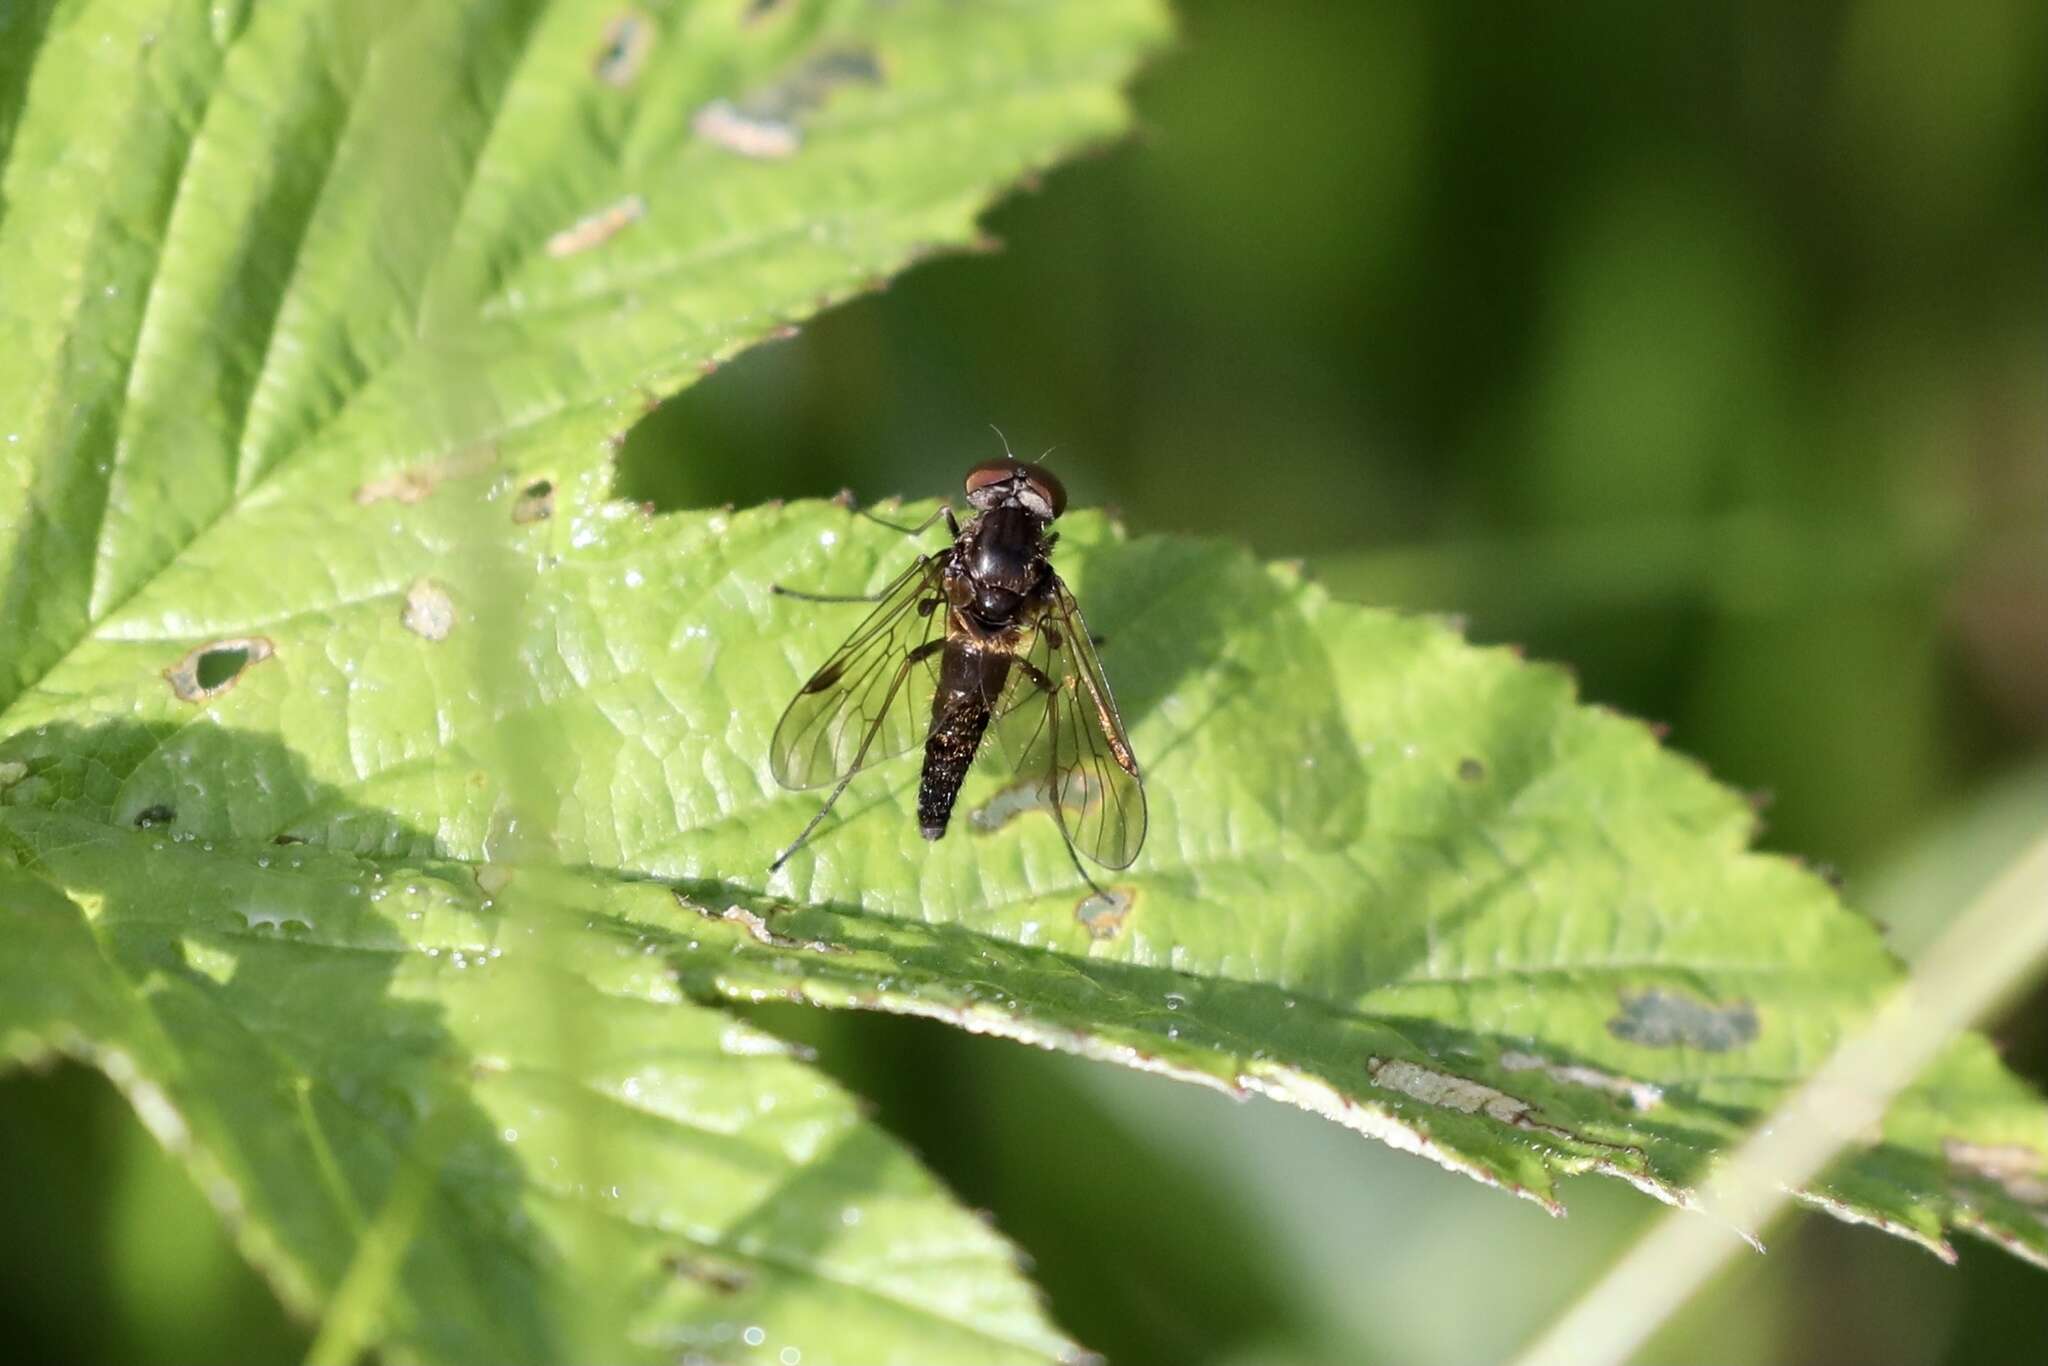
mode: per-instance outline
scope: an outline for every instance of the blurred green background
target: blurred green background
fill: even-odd
[[[1186,40],[1139,84],[1140,137],[1052,174],[990,215],[1001,253],[935,262],[728,368],[651,415],[621,456],[621,491],[669,507],[828,494],[935,496],[996,448],[991,421],[1026,455],[1048,447],[1076,502],[1118,505],[1135,531],[1220,535],[1307,563],[1340,596],[1467,617],[1472,635],[1573,665],[1587,697],[1670,725],[1672,743],[1769,802],[1767,841],[1827,865],[1905,950],[1926,941],[2048,816],[2048,17],[2039,0],[1771,4],[1201,3],[1181,4]],[[1595,1276],[1656,1210],[1629,1190],[1582,1179],[1566,1223],[1318,1121],[914,1023],[779,1011],[761,1019],[807,1040],[960,1190],[1028,1248],[1063,1324],[1120,1363],[1476,1362],[1499,1359]],[[307,1341],[240,1264],[198,1197],[93,1075],[65,1069],[0,1081],[0,1323],[22,1361],[289,1361]],[[2048,1359],[2048,1276],[1973,1244],[1956,1270],[1881,1235],[1804,1217],[1780,1227],[1768,1258],[1747,1255],[1644,1356],[1648,1362],[2033,1363]],[[1994,1024],[2014,1066],[2048,1079],[2048,995],[2036,993]]]

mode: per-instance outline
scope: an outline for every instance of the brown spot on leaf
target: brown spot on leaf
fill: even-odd
[[[735,1294],[746,1289],[752,1282],[752,1277],[743,1267],[699,1253],[668,1253],[662,1259],[663,1268],[676,1277],[695,1282],[721,1294]]]
[[[1726,1052],[1756,1040],[1760,1027],[1755,1007],[1745,1000],[1720,1005],[1658,988],[1622,997],[1620,1013],[1608,1020],[1608,1030],[1614,1037],[1640,1046],[1656,1048],[1687,1046],[1710,1052]]]
[[[478,473],[489,467],[496,459],[495,449],[483,445],[458,455],[428,462],[383,476],[360,486],[353,495],[355,503],[365,506],[388,500],[406,504],[416,504],[432,494],[443,481]]]
[[[2048,1155],[2022,1144],[1986,1144],[1950,1137],[1943,1140],[1943,1152],[1950,1164],[1964,1174],[1994,1182],[2014,1199],[2032,1206],[2048,1206]]]
[[[133,823],[137,829],[147,829],[171,824],[175,819],[175,812],[172,807],[162,804],[156,804],[145,808],[134,817]]]
[[[1124,889],[1110,888],[1099,894],[1093,893],[1081,899],[1076,905],[1076,918],[1094,941],[1105,941],[1115,938],[1121,931],[1135,901],[1135,893]]]
[[[276,650],[269,638],[253,636],[222,639],[196,647],[179,661],[163,670],[163,675],[177,697],[188,702],[200,702],[228,692],[236,685],[247,668],[270,658]]]
[[[634,194],[621,199],[601,210],[585,216],[572,225],[557,232],[548,239],[545,248],[549,256],[559,258],[578,254],[607,242],[625,228],[646,215],[646,204],[641,196]]]
[[[1476,783],[1484,780],[1487,775],[1487,768],[1484,762],[1477,757],[1467,756],[1460,760],[1457,767],[1457,775],[1463,782]]]

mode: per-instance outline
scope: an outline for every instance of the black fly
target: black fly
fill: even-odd
[[[919,832],[928,840],[944,836],[960,786],[991,727],[1021,776],[1051,810],[1071,851],[1111,868],[1126,868],[1138,854],[1148,824],[1140,771],[1077,604],[1049,561],[1056,537],[1048,528],[1066,509],[1060,481],[1038,465],[1007,458],[978,464],[965,477],[965,497],[976,512],[963,529],[949,504],[940,509],[954,538],[952,546],[920,558],[873,600],[880,604],[801,688],[782,716],[772,740],[771,766],[778,783],[795,790],[836,784],[819,812],[770,867],[779,868],[808,838],[858,771],[923,744],[925,754],[918,798]]]

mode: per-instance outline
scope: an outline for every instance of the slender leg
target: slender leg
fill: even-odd
[[[854,506],[853,511],[875,523],[908,536],[915,536],[921,534],[944,518],[957,538],[958,530],[950,503],[942,503],[940,507],[924,520],[914,526],[907,526],[882,518],[864,507]]]
[[[1028,660],[1018,657],[1011,660],[1011,667],[1017,669],[1034,685],[1050,696],[1058,690],[1052,679]]]
[[[775,594],[803,601],[819,603],[872,603],[880,601],[885,594],[881,592],[865,595],[844,595],[822,594],[789,588],[780,584],[770,584],[770,591]]]
[[[846,506],[855,513],[891,530],[913,537],[921,534],[943,518],[954,540],[959,538],[960,528],[950,503],[943,503],[933,514],[914,526],[907,526],[884,519],[850,501],[851,495],[847,494]],[[789,588],[779,584],[770,584],[771,592],[805,601],[824,603],[871,603],[880,601],[883,596],[881,592],[869,595],[838,595],[813,593]]]
[[[1064,841],[1072,863],[1078,875],[1091,890],[1094,899],[1107,903],[1110,899],[1108,893],[1092,878],[1083,865],[1070,841]]]
[[[807,841],[860,769],[856,766],[849,769],[832,790],[825,801],[803,829],[795,841],[779,853],[767,869],[771,874],[779,870]]]

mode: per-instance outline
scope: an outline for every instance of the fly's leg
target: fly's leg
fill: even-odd
[[[1070,841],[1063,841],[1075,870],[1082,880],[1089,888],[1092,894],[1089,899],[1099,902],[1106,906],[1113,904],[1107,891],[1096,882],[1083,865]]]
[[[855,767],[850,769],[835,786],[825,801],[799,834],[796,840],[780,852],[767,868],[771,874],[777,871],[799,850],[805,845],[817,827],[833,807],[845,789],[859,770]]]
[[[881,517],[860,505],[851,490],[843,489],[832,501],[879,525],[908,536],[916,536],[927,530],[943,518],[956,540],[959,533],[959,527],[950,501],[946,501],[923,521],[913,526],[906,526]]]
[[[859,603],[875,603],[881,600],[885,593],[879,591],[873,594],[861,595],[842,595],[814,593],[790,588],[778,583],[769,585],[771,593],[801,601],[830,604]]]
[[[862,762],[880,726],[876,726],[865,736],[860,750],[824,802],[792,843],[779,853],[767,869],[771,874],[777,871],[804,846],[854,778],[861,770]],[[886,695],[892,699],[912,668],[943,647],[945,641],[941,639],[923,643],[906,655],[898,668],[896,677]]]
[[[913,537],[922,533],[943,517],[953,538],[958,540],[960,529],[951,503],[944,503],[929,517],[915,526],[906,526],[886,520],[855,504],[850,493],[842,493],[842,504],[857,514],[891,530]],[[821,603],[873,603],[881,600],[883,592],[866,595],[843,595],[823,594],[790,588],[780,584],[770,584],[770,591],[778,595],[805,601]]]
[[[913,537],[921,534],[943,519],[953,537],[958,538],[960,530],[952,505],[948,502],[942,504],[930,516],[913,526],[907,526],[883,518],[863,507],[850,505],[855,513],[879,525],[902,534]]]
[[[1029,661],[1020,656],[1011,659],[1011,667],[1024,674],[1031,683],[1043,691],[1047,696],[1051,696],[1057,689],[1051,678]],[[1056,637],[1052,648],[1059,648]]]

